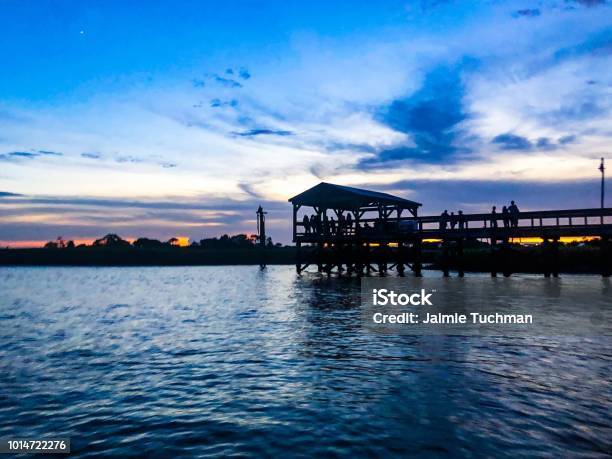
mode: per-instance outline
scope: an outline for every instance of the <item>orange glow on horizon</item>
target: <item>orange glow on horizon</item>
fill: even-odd
[[[178,246],[183,247],[187,247],[189,244],[189,237],[183,236],[178,236],[175,238],[179,241],[175,244]]]

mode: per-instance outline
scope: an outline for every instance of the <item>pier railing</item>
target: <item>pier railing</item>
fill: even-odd
[[[474,238],[488,238],[495,237],[504,238],[547,237],[612,236],[612,208],[576,209],[519,212],[515,215],[498,213],[456,214],[452,217],[439,215],[433,216],[407,217],[382,219],[378,218],[362,218],[357,221],[342,224],[319,221],[314,228],[308,228],[300,221],[296,222],[295,235],[296,242],[323,242],[335,240],[345,242],[349,242],[357,240],[372,241],[423,239],[427,238],[439,239],[469,237]]]

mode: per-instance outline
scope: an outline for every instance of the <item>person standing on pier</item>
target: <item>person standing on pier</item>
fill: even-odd
[[[343,214],[341,210],[338,215],[337,228],[337,233],[341,235],[343,234],[345,223],[345,219]]]
[[[515,203],[516,202],[512,200],[510,205],[508,209],[510,216],[510,220],[512,228],[513,227],[518,227],[518,216],[520,211]]]
[[[492,207],[491,216],[491,228],[497,228],[498,226],[497,217],[496,206],[494,206]]]
[[[507,207],[508,206],[503,206],[502,211],[502,216],[504,228],[508,228],[510,223],[510,218],[509,211]]]
[[[305,233],[308,234],[311,232],[310,229],[310,221],[307,215],[304,215],[303,220],[303,224]]]
[[[449,217],[448,211],[446,210],[445,209],[441,215],[440,224],[440,229],[442,230],[446,230]]]
[[[459,210],[458,212],[458,216],[457,218],[460,231],[461,230],[465,229],[465,218],[462,210]]]
[[[314,233],[319,233],[319,226],[317,221],[317,217],[313,214],[310,218],[310,223],[311,231]]]

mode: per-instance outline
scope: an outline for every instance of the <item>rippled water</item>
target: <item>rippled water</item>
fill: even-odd
[[[608,338],[481,338],[433,336],[389,336],[370,333],[361,326],[358,279],[320,278],[313,273],[298,278],[291,267],[270,267],[263,273],[256,267],[172,267],[164,268],[0,268],[0,437],[72,437],[72,457],[103,455],[155,457],[317,455],[354,456],[490,456],[603,457],[612,449],[611,410],[612,341]],[[592,282],[598,289],[605,280],[595,277],[564,276],[560,281],[569,289],[574,282]],[[509,281],[522,282],[519,275]]]

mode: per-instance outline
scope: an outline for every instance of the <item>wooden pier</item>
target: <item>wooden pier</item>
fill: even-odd
[[[463,276],[463,251],[467,240],[488,240],[491,253],[491,275],[511,275],[511,256],[510,245],[513,240],[524,238],[540,238],[546,259],[543,270],[545,276],[558,276],[557,256],[561,237],[599,237],[601,274],[606,277],[611,275],[612,208],[553,210],[520,212],[514,215],[504,214],[463,214],[451,216],[418,216],[419,203],[388,194],[326,183],[322,183],[288,200],[293,204],[293,239],[298,249],[297,273],[314,264],[319,271],[329,273],[333,271],[360,274],[375,272],[382,274],[394,269],[400,276],[409,270],[421,276],[423,240],[439,240],[441,255],[440,268],[445,276],[449,276],[451,255],[456,262],[458,275]]]

